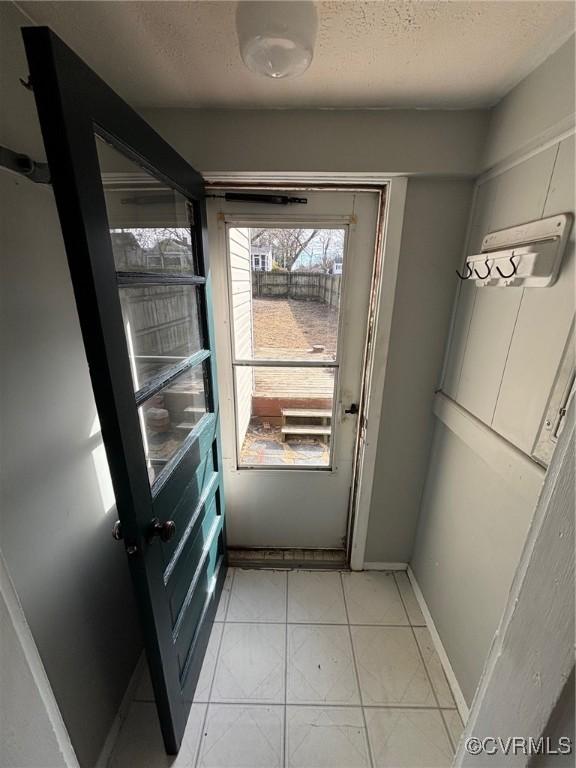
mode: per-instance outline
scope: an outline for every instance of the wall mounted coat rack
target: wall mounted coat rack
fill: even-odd
[[[553,285],[559,275],[561,264],[572,223],[572,214],[560,214],[554,216],[490,233],[483,240],[480,254],[468,255],[463,273],[457,272],[458,277],[462,280],[474,279],[478,287],[547,287]]]

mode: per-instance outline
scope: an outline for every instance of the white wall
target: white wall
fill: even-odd
[[[124,551],[111,537],[114,499],[103,446],[95,421],[96,411],[52,189],[0,170],[0,273],[0,444],[2,471],[0,494],[0,543],[13,581],[81,765],[93,766],[104,742],[141,649],[141,644]],[[42,161],[45,157],[32,94],[18,83],[28,72],[18,26],[28,23],[10,3],[0,3],[0,81],[2,108],[0,143]]]
[[[435,389],[439,386],[445,341],[449,329],[455,270],[461,258],[473,186],[471,181],[413,179],[408,185],[402,241],[392,322],[391,339],[381,417],[365,561],[370,562],[408,562],[411,555],[427,466],[434,422],[432,407]]]
[[[421,174],[475,176],[480,166],[489,117],[489,110],[444,111],[440,110],[196,110],[146,109],[142,114],[172,145],[200,171],[256,171],[265,172],[288,171]]]
[[[575,102],[574,78],[575,38],[573,35],[568,41],[516,87],[496,106],[491,115],[490,128],[482,158],[482,170],[490,168],[510,157],[527,152],[545,140],[555,137],[574,126]],[[575,10],[572,6],[573,22]]]
[[[5,768],[77,768],[78,764],[36,647],[9,576],[3,559],[0,554],[0,765]]]
[[[251,359],[253,355],[253,328],[251,271],[249,230],[235,227],[231,227],[228,231],[231,278],[232,305],[236,356],[240,359]],[[251,416],[253,385],[253,369],[246,367],[235,368],[237,436],[237,448],[240,453]]]
[[[530,457],[567,340],[574,313],[574,231],[557,284],[547,289],[508,288],[504,289],[476,288],[473,282],[460,285],[442,390],[478,425],[489,427],[473,432],[479,437],[464,440],[458,419],[445,418],[457,408],[444,401],[443,416],[437,420],[412,565],[466,698],[470,703],[503,608],[538,497],[539,482],[528,482],[526,474],[508,471],[518,452],[532,465]],[[561,212],[574,211],[574,134],[550,142],[548,126],[567,126],[566,107],[573,109],[574,73],[570,42],[515,88],[495,110],[486,158],[502,161],[478,182],[467,253],[476,252],[486,232]],[[534,149],[534,130],[543,130],[544,145]],[[502,473],[486,458],[492,455],[501,455]],[[547,91],[555,84],[563,87],[563,100]],[[518,154],[530,139],[531,151],[523,160]],[[513,159],[513,167],[505,163],[505,152]],[[540,110],[550,109],[543,120]]]

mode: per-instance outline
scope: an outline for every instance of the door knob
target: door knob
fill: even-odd
[[[117,541],[122,540],[123,536],[122,531],[121,524],[120,520],[118,520],[114,523],[112,531],[112,537]]]
[[[151,520],[150,533],[150,538],[157,536],[164,542],[168,542],[174,535],[176,531],[176,526],[173,520],[169,520],[162,522],[157,518]]]
[[[358,406],[356,403],[352,403],[349,409],[345,409],[344,412],[346,414],[351,414],[353,415],[358,413],[359,411]]]

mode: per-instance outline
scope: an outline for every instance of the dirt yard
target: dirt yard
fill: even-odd
[[[253,298],[255,356],[286,359],[292,356],[295,351],[298,359],[315,355],[320,359],[335,359],[338,324],[338,310],[321,302],[289,299],[275,299]],[[325,347],[325,352],[312,353],[312,348],[315,344]]]

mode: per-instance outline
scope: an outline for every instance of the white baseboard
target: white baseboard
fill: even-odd
[[[416,598],[425,620],[433,642],[436,651],[439,657],[457,706],[460,715],[465,725],[469,715],[469,709],[455,674],[436,628],[431,614],[415,576],[410,566],[408,564],[407,572]]]
[[[127,716],[129,708],[135,694],[138,685],[144,672],[146,664],[144,652],[142,653],[136,665],[126,689],[118,710],[107,736],[97,760],[95,768],[107,768],[122,726]]]
[[[389,571],[406,571],[408,568],[408,564],[400,562],[364,562],[364,570]]]

